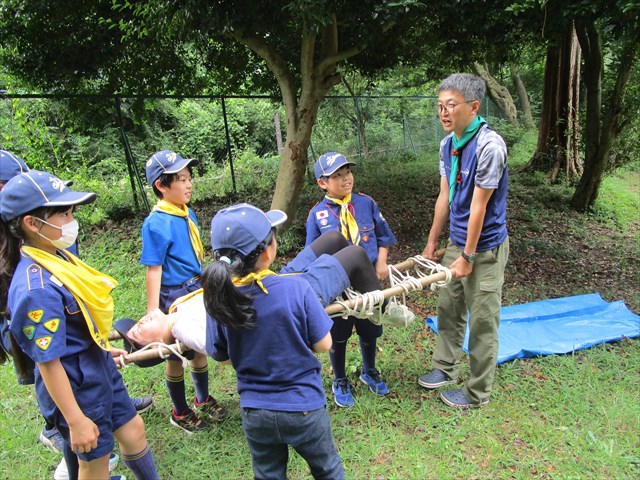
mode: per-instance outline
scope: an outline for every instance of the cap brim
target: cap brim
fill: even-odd
[[[288,219],[287,215],[284,211],[278,210],[271,210],[265,213],[265,214],[270,222],[272,227],[278,226],[283,223]]]
[[[327,176],[327,177],[331,175],[341,168],[345,166],[354,166],[358,165],[356,163],[351,161],[347,161],[347,162],[338,165],[330,171],[328,170],[324,172],[322,176]]]
[[[94,202],[98,196],[92,192],[82,192],[68,191],[57,197],[55,201],[47,202],[44,206],[50,207],[61,206],[70,206],[88,204]]]
[[[123,346],[127,353],[133,353],[143,348],[143,346],[135,342],[128,337],[128,332],[137,322],[130,318],[122,318],[114,323],[113,327],[120,335],[123,341]],[[140,367],[145,368],[157,365],[165,361],[159,357],[150,359],[135,361],[135,364]]]
[[[182,170],[190,165],[197,165],[201,162],[195,159],[182,159],[184,160],[180,162],[176,162],[170,169],[165,169],[163,173],[168,174],[172,174],[180,172]]]

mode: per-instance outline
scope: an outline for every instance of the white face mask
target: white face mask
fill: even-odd
[[[37,232],[40,236],[46,239],[52,243],[56,247],[62,249],[67,249],[76,242],[79,230],[79,224],[75,219],[69,223],[65,224],[60,227],[47,222],[45,220],[39,219],[39,220],[48,225],[54,228],[61,230],[61,236],[59,239],[55,240],[50,239],[39,232]]]

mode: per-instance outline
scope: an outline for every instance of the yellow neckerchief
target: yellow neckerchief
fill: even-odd
[[[177,309],[178,305],[185,302],[193,297],[197,295],[202,295],[203,293],[203,289],[201,288],[197,290],[196,290],[176,299],[171,305],[169,308],[168,312],[170,313],[174,313]]]
[[[269,294],[267,290],[264,286],[261,280],[265,277],[272,275],[276,275],[273,271],[266,269],[259,272],[252,272],[245,276],[246,277],[238,278],[237,277],[232,279],[234,285],[239,286],[248,285],[254,282],[260,287],[265,294]]]
[[[37,248],[27,246],[23,246],[21,250],[58,279],[77,301],[83,314],[90,333],[96,344],[106,351],[110,350],[108,338],[112,326],[114,305],[110,293],[118,284],[115,279],[92,268],[70,253],[65,251],[68,261]]]
[[[341,207],[341,211],[339,217],[342,235],[354,245],[359,245],[361,239],[358,225],[354,217],[349,208],[352,197],[351,192],[341,200],[327,195],[324,197]]]
[[[175,216],[186,218],[188,225],[191,244],[201,268],[204,261],[204,249],[201,241],[199,231],[194,221],[190,218],[187,206],[183,204],[181,208],[164,200],[159,200],[153,208],[153,211],[160,211]]]

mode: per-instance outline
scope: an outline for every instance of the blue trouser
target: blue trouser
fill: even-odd
[[[286,479],[289,445],[307,461],[314,479],[340,480],[345,478],[342,462],[334,444],[329,415],[325,408],[304,412],[289,412],[247,408],[242,408],[242,419],[244,432],[251,452],[254,475],[255,479]]]

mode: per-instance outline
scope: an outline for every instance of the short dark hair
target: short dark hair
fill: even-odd
[[[164,173],[157,180],[153,182],[152,187],[154,192],[157,197],[162,199],[163,195],[161,191],[156,187],[156,181],[159,180],[161,185],[168,188],[170,187],[174,180],[176,181],[178,173],[168,174]],[[193,174],[191,165],[186,167],[191,175]]]

